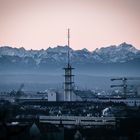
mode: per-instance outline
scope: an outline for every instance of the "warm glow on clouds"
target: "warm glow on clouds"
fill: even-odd
[[[0,0],[0,46],[5,45],[16,47],[24,47],[27,49],[35,49],[48,48],[49,46],[54,47],[58,45],[65,45],[67,42],[67,28],[71,28],[71,47],[74,49],[88,48],[89,50],[93,50],[98,47],[108,46],[114,44],[119,44],[123,42],[127,42],[132,44],[136,47],[140,49],[140,33],[139,29],[140,21],[140,0]]]

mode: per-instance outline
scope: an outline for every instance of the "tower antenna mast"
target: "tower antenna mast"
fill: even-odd
[[[70,66],[70,49],[69,51],[70,45],[70,29],[68,27],[68,66]]]

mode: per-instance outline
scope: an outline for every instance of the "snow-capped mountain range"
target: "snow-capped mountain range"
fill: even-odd
[[[130,60],[132,60],[136,58],[140,58],[140,51],[130,44],[124,43],[123,43],[119,45],[118,46],[114,45],[108,47],[104,47],[99,49],[95,49],[95,50],[91,52],[84,48],[85,49],[79,50],[72,50],[74,49],[67,47],[69,46],[58,46],[53,48],[49,47],[48,49],[44,50],[45,49],[37,50],[26,50],[23,48],[14,48],[7,46],[1,46],[0,49],[0,65],[3,60],[4,62],[10,57],[9,61],[15,63],[19,61],[19,60],[24,62],[22,63],[35,63],[33,64],[39,65],[48,62],[60,64],[58,63],[66,63],[67,59],[67,55],[68,49],[70,52],[70,58],[72,63],[119,63],[117,62],[121,63],[126,62]]]

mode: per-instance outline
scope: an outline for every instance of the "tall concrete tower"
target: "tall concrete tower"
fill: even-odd
[[[72,70],[75,69],[71,67],[70,60],[70,49],[69,51],[70,44],[70,40],[69,42],[70,36],[70,31],[68,28],[68,49],[67,60],[67,64],[65,68],[64,69],[65,72],[64,77],[64,101],[73,101],[72,97],[74,85],[74,75],[72,74]]]

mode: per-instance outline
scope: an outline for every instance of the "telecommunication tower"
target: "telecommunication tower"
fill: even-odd
[[[64,101],[72,101],[73,100],[72,97],[74,85],[74,75],[72,74],[72,70],[75,69],[71,66],[70,61],[70,31],[68,28],[68,42],[67,47],[68,45],[67,60],[67,64],[65,68],[64,69],[65,73],[64,76]]]

